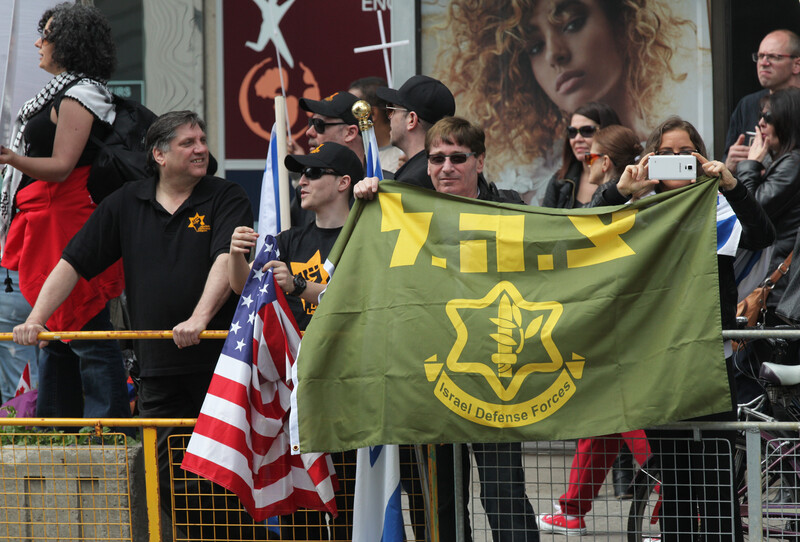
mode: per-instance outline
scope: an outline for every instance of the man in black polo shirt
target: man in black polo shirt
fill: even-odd
[[[140,374],[139,409],[142,417],[197,418],[222,347],[222,341],[200,341],[199,334],[206,329],[228,329],[237,303],[228,285],[227,264],[230,239],[235,226],[253,222],[250,201],[239,185],[206,174],[209,161],[204,122],[190,110],[164,114],[154,122],[147,134],[148,162],[155,174],[152,178],[126,184],[103,201],[65,249],[60,260],[48,278],[27,321],[14,329],[14,341],[23,344],[34,344],[49,316],[67,296],[80,276],[90,279],[122,257],[132,329],[172,329],[174,340],[140,340],[135,345]],[[178,430],[159,430],[159,467],[163,492],[162,504],[169,504],[169,466],[166,439]]]

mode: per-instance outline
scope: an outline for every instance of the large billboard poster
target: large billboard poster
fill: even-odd
[[[691,121],[700,130],[708,148],[713,148],[711,61],[707,2],[703,0],[484,0],[421,0],[422,42],[422,72],[441,79],[456,95],[457,113],[483,125],[487,136],[487,176],[501,187],[517,189],[531,204],[541,201],[548,180],[560,166],[565,129],[572,111],[590,101],[605,101],[617,111],[624,125],[634,129],[643,141],[654,126],[673,113]]]
[[[274,98],[281,94],[281,73],[276,52],[280,54],[281,69],[286,90],[289,122],[293,136],[305,148],[304,133],[307,127],[307,114],[299,108],[299,98],[319,99],[341,90],[346,90],[354,79],[369,76],[386,77],[382,52],[353,53],[354,48],[377,44],[381,41],[376,12],[384,2],[350,1],[346,2],[297,0],[228,0],[222,3],[224,58],[225,147],[227,160],[264,159],[274,116]],[[384,20],[386,40],[390,41],[389,12],[380,12]]]

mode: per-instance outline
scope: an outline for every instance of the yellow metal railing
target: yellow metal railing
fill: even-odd
[[[140,542],[160,542],[163,538],[159,481],[157,428],[186,428],[186,434],[171,434],[167,444],[170,472],[171,537],[174,542],[193,540],[267,540],[269,525],[254,522],[240,505],[237,498],[222,488],[179,468],[195,419],[168,419],[0,418],[0,541],[90,540]],[[341,532],[350,532],[352,516],[350,505],[354,488],[355,458],[341,458],[333,454],[334,463],[342,485],[339,523]],[[301,511],[295,516],[283,519],[284,533],[326,531],[328,518],[314,512]],[[110,427],[117,428],[136,427],[142,430],[142,442],[126,438],[124,434],[102,431]],[[42,432],[32,428],[65,429],[87,428],[79,432]],[[420,525],[415,526],[411,520],[406,532],[419,532]],[[413,511],[404,503],[405,518],[413,518]],[[144,486],[144,497],[136,492],[137,483]],[[422,540],[411,535],[408,540]],[[346,540],[337,534],[335,540]]]

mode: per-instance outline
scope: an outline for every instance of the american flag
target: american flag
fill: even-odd
[[[276,241],[269,235],[258,254],[244,289],[182,464],[182,468],[215,482],[236,494],[249,514],[258,522],[270,516],[290,514],[300,508],[325,511],[337,516],[334,493],[339,487],[329,454],[291,454],[288,428],[289,408],[292,383],[288,379],[300,344],[300,335],[282,292],[275,284],[272,271],[261,272],[264,263],[277,259]]]

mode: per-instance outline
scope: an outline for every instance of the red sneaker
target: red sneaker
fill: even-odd
[[[537,517],[537,521],[540,531],[557,533],[569,535],[587,535],[587,530],[585,522],[582,517],[574,516],[569,516],[559,513],[553,514],[542,514]]]

